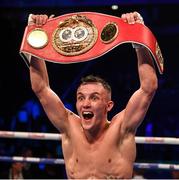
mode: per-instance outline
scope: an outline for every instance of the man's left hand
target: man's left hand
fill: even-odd
[[[121,18],[125,21],[124,22],[131,24],[139,23],[144,24],[144,22],[142,16],[137,12],[131,12],[133,13],[128,13],[122,14]]]

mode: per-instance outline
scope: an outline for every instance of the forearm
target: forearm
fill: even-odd
[[[153,60],[149,52],[146,48],[142,47],[143,48],[136,48],[136,52],[138,61],[138,70],[140,82],[141,89],[148,93],[154,93],[157,88],[158,84],[156,73],[154,65]]]
[[[45,60],[40,60],[34,57],[31,58],[30,67],[30,75],[31,83],[33,91],[37,93],[44,89],[44,88],[49,86],[49,82],[47,70],[46,65],[44,61]]]

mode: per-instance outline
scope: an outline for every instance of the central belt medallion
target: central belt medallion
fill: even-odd
[[[64,20],[65,21],[60,21],[58,28],[54,31],[52,38],[52,44],[55,50],[59,53],[66,56],[72,56],[79,55],[86,52],[87,51],[93,47],[96,41],[98,36],[98,32],[97,29],[92,22],[92,21],[85,16],[79,15],[74,15],[69,18]]]

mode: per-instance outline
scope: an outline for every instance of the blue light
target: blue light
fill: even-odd
[[[148,136],[152,136],[153,134],[153,124],[152,123],[148,123],[146,126],[145,131],[145,135]]]
[[[23,108],[27,110],[28,114],[31,114],[32,108],[34,103],[33,100],[28,100],[23,106]]]
[[[18,112],[18,118],[19,122],[24,123],[26,123],[28,120],[28,116],[26,111],[22,110]]]
[[[32,116],[34,120],[38,120],[38,118],[40,115],[40,108],[38,103],[34,103],[32,107]]]
[[[29,100],[24,104],[23,108],[26,109],[26,110],[30,116],[32,116],[34,120],[38,120],[40,115],[41,115],[41,111],[39,103],[33,100]]]
[[[61,145],[58,145],[56,148],[56,152],[59,158],[60,157],[61,157],[63,153],[62,154],[62,150]]]
[[[39,165],[39,169],[44,170],[45,168],[45,164],[41,163]]]

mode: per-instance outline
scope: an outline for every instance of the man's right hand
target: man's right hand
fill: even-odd
[[[39,15],[30,14],[28,18],[28,25],[34,25],[39,26],[39,27],[44,25],[47,21],[49,19],[54,17],[54,15],[52,15],[49,17],[46,15],[41,15],[43,14]]]

